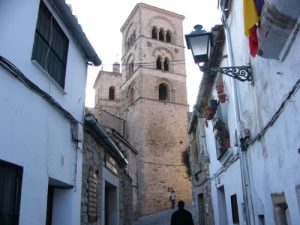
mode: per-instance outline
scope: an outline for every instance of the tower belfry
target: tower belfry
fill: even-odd
[[[191,185],[181,161],[182,153],[188,145],[187,126],[187,119],[188,107],[187,102],[186,79],[182,23],[184,16],[142,3],[138,3],[128,17],[121,29],[123,38],[122,43],[122,74],[121,89],[123,98],[122,107],[122,115],[126,120],[125,136],[129,141],[139,152],[138,159],[138,205],[141,216],[168,208],[170,191],[174,189],[178,199],[182,199],[189,202],[191,198]]]

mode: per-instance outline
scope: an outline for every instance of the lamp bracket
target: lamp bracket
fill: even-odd
[[[252,81],[253,79],[252,74],[251,67],[247,65],[248,66],[242,66],[224,67],[219,67],[211,68],[207,66],[202,67],[201,70],[205,72],[218,72],[222,74],[226,75],[243,82],[246,81]]]

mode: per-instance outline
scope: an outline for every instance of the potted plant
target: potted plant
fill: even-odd
[[[230,141],[229,132],[225,124],[222,120],[218,118],[213,128],[216,136],[216,138],[220,146],[223,151],[229,148],[230,146]]]
[[[225,103],[227,99],[227,97],[226,99],[227,95],[224,90],[224,84],[222,79],[220,78],[219,78],[216,83],[215,86],[218,96],[218,98],[220,102],[221,103]]]
[[[208,120],[211,120],[214,116],[217,109],[218,105],[219,104],[217,100],[213,99],[212,99],[208,101],[206,106],[203,110],[204,117]]]
[[[218,93],[218,98],[220,102],[221,103],[225,103],[227,99],[227,94],[225,93],[220,93],[219,95]]]

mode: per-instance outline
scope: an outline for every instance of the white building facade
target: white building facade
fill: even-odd
[[[221,12],[223,8],[223,22],[226,39],[220,63],[220,66],[235,66],[250,65],[252,70],[253,82],[242,82],[224,75],[216,74],[213,82],[208,84],[210,91],[208,95],[202,95],[206,85],[200,86],[198,98],[196,105],[200,105],[202,99],[208,96],[220,101],[217,111],[212,119],[206,121],[208,125],[200,132],[205,138],[205,144],[210,159],[209,163],[212,201],[214,213],[215,224],[250,224],[285,225],[298,224],[300,220],[300,177],[298,173],[300,162],[299,148],[300,144],[299,135],[300,131],[299,124],[300,99],[299,90],[300,85],[299,62],[300,37],[299,32],[300,3],[292,0],[282,3],[274,0],[264,1],[257,28],[258,42],[258,55],[251,57],[249,51],[249,40],[244,34],[243,1],[219,1]],[[217,123],[221,117],[230,136],[230,145],[225,148],[224,154],[219,154],[218,132]],[[190,122],[190,132],[197,127],[196,124],[204,120],[202,106],[200,110],[195,109],[193,114],[195,119]],[[217,97],[221,95],[215,87],[222,81],[224,88],[223,93],[227,95],[224,103]]]
[[[0,224],[38,225],[43,224],[80,224],[81,180],[82,156],[82,144],[83,140],[82,127],[84,116],[84,106],[87,66],[89,62],[99,66],[101,62],[71,11],[63,0],[46,1],[33,0],[29,2],[12,1],[0,1],[0,24],[1,30],[0,45],[0,94],[1,98],[0,123],[0,138],[1,142],[0,155],[0,171],[1,175],[0,184]]]

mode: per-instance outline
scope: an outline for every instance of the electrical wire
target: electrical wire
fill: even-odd
[[[70,113],[66,110],[52,97],[27,78],[16,66],[3,56],[0,56],[0,65],[8,71],[17,79],[20,81],[27,87],[32,91],[39,95],[40,96],[53,106],[72,122],[75,123],[79,123],[79,121]]]
[[[255,137],[250,140],[248,140],[247,147],[253,144],[257,141],[261,139],[272,125],[274,124],[281,114],[286,106],[289,100],[296,94],[300,87],[300,78],[295,84],[292,89],[284,100],[281,104],[277,111],[274,114],[270,120],[266,125]],[[216,172],[213,176],[205,178],[201,183],[198,184],[192,183],[196,186],[201,186],[205,184],[205,183],[214,179],[227,170],[227,168],[231,165],[237,160],[239,159],[239,155],[235,154]]]
[[[138,62],[132,64],[135,66],[143,66],[152,65],[156,65],[156,61],[152,61],[154,62]],[[169,60],[168,62],[171,64],[185,64],[185,61],[183,60]],[[109,65],[113,66],[115,64],[106,64],[104,63],[101,65],[105,66],[109,66]],[[130,64],[124,63],[120,64],[123,66],[127,66]]]
[[[215,179],[216,178],[228,169],[233,163],[239,159],[239,154],[234,154],[236,155],[231,156],[231,158],[227,161],[226,162],[221,168],[219,168],[217,172],[210,177],[206,177],[203,181],[200,182],[202,183],[196,184],[193,182],[194,186],[197,186],[198,187],[203,185],[207,182]]]
[[[300,86],[300,79],[298,79],[298,80],[295,84],[292,89],[288,94],[287,96],[281,104],[278,109],[274,114],[270,120],[260,132],[255,136],[251,139],[248,140],[246,144],[246,148],[250,145],[254,144],[255,142],[260,140],[263,137],[270,127],[272,127],[283,111],[286,106],[288,102],[296,93],[299,90]]]

